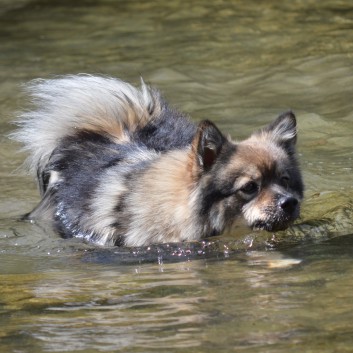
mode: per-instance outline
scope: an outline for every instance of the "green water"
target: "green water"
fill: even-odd
[[[192,1],[130,1],[0,0],[0,301],[0,352],[215,352],[353,352],[353,138],[353,3],[341,0],[313,1]],[[191,244],[173,244],[136,249],[101,249],[73,240],[62,240],[47,227],[18,221],[18,216],[30,210],[39,200],[35,184],[29,177],[16,171],[24,157],[6,136],[14,128],[10,123],[16,111],[25,107],[20,85],[34,78],[81,72],[108,74],[138,84],[141,76],[148,82],[162,90],[171,103],[191,115],[195,121],[206,118],[216,121],[220,128],[236,139],[246,137],[253,129],[266,124],[288,107],[294,110],[298,118],[300,158],[306,185],[306,192],[301,221],[290,230],[274,235],[239,229],[206,242]]]

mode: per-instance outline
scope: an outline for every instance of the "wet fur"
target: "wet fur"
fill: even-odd
[[[79,75],[50,80],[35,80],[27,88],[36,108],[23,113],[17,121],[21,128],[12,136],[23,143],[25,150],[29,152],[27,166],[37,179],[42,199],[39,204],[27,217],[31,219],[44,219],[52,221],[55,228],[65,237],[77,236],[102,245],[115,245],[138,246],[162,242],[191,241],[222,233],[226,227],[230,227],[238,217],[244,217],[249,226],[272,231],[286,228],[299,214],[299,203],[303,195],[303,184],[295,153],[296,135],[296,121],[293,112],[287,112],[279,116],[273,123],[251,135],[247,140],[236,143],[225,137],[211,121],[204,121],[197,125],[193,123],[183,114],[171,108],[163,99],[158,91],[144,84],[138,89],[118,79],[85,75]]]

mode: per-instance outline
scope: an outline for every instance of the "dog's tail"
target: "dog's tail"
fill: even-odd
[[[113,140],[117,143],[128,141],[131,132],[143,127],[149,122],[160,115],[163,105],[159,92],[146,85],[143,81],[140,90],[125,82],[114,78],[85,75],[76,75],[46,80],[40,79],[32,81],[26,88],[35,106],[33,110],[26,111],[20,114],[17,121],[19,128],[11,137],[22,143],[25,151],[30,154],[26,162],[28,168],[34,173],[45,167],[52,153],[63,138],[84,131],[96,132]]]

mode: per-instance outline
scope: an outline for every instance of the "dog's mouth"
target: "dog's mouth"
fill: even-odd
[[[294,221],[294,219],[286,221],[278,222],[273,223],[259,220],[255,222],[251,225],[251,228],[255,230],[264,230],[270,232],[282,231],[288,228]]]
[[[288,228],[299,216],[299,207],[297,210],[289,215],[287,214],[283,214],[279,217],[273,218],[274,217],[270,217],[267,219],[260,219],[256,220],[251,224],[251,228],[255,230],[264,230],[270,232],[282,231]]]

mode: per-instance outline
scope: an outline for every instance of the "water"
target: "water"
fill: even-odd
[[[0,0],[0,163],[0,352],[182,352],[242,351],[247,352],[351,352],[353,345],[352,289],[353,285],[353,186],[352,182],[353,6],[349,1],[207,1],[112,1]],[[298,116],[300,157],[307,189],[302,218],[291,230],[274,235],[239,229],[208,241],[191,244],[169,244],[136,249],[102,249],[74,240],[62,240],[44,225],[18,221],[18,216],[30,210],[38,200],[38,193],[32,179],[16,171],[24,157],[5,136],[14,128],[10,123],[15,111],[24,107],[20,85],[33,78],[80,72],[110,74],[138,84],[140,76],[163,91],[170,102],[188,113],[196,120],[210,118],[236,139],[246,137],[250,131],[269,122],[281,111],[292,108]]]

